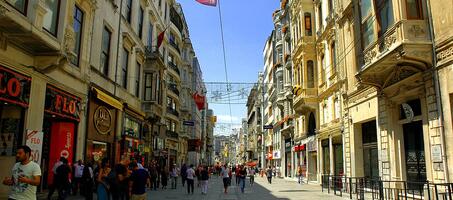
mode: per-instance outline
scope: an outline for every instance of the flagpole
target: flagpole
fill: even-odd
[[[225,76],[227,87],[227,91],[230,92],[231,88],[230,87],[228,76],[227,64],[225,46],[224,37],[223,24],[221,8],[220,0],[217,1],[218,5],[219,18],[221,33],[221,37],[223,54],[224,66]],[[230,95],[228,92],[228,102],[230,118],[230,130],[232,127],[232,116],[231,99]]]

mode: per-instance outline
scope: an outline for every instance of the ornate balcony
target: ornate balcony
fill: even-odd
[[[168,89],[176,95],[179,96],[180,93],[178,89],[177,84],[173,83],[169,83],[168,85]]]
[[[179,134],[175,132],[170,130],[166,130],[166,136],[173,139],[178,139],[179,138]]]
[[[164,58],[162,54],[159,50],[159,49],[153,46],[146,46],[145,51],[146,63],[152,64],[149,66],[156,67],[154,66],[160,67],[164,67]]]
[[[293,89],[293,93],[295,96],[293,99],[293,106],[295,110],[296,111],[303,112],[316,109],[318,100],[318,92],[316,88],[300,88],[299,86],[295,86]]]
[[[363,65],[357,75],[361,82],[365,84],[372,85],[380,89],[383,89],[401,81],[413,75],[426,70],[432,66],[432,43],[429,32],[427,21],[423,20],[403,20],[395,23],[383,36],[373,43],[363,51]]]
[[[179,112],[177,110],[170,107],[167,107],[167,113],[169,113],[177,117],[179,117]]]
[[[180,76],[180,72],[178,66],[175,64],[171,62],[168,62],[168,64],[169,68],[173,71],[179,76]]]

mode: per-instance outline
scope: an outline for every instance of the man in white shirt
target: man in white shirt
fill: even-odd
[[[77,195],[77,192],[80,186],[81,180],[82,180],[83,172],[85,166],[83,165],[83,161],[81,160],[77,160],[79,161],[75,164],[74,165],[74,172],[73,191],[73,195]]]
[[[37,198],[36,193],[37,187],[40,183],[41,170],[38,164],[30,160],[31,148],[25,145],[17,148],[16,158],[19,162],[14,165],[12,169],[12,177],[7,177],[3,180],[3,184],[11,186],[11,190],[8,198],[14,200],[36,200]]]
[[[224,188],[224,192],[226,195],[227,191],[227,190],[231,180],[230,177],[230,173],[229,169],[230,170],[227,166],[228,165],[224,165],[224,167],[223,165],[220,173],[220,177],[221,175],[223,179]]]
[[[187,178],[187,186],[188,194],[194,193],[194,180],[195,172],[193,168],[194,166],[193,164],[187,169],[186,173],[187,175],[186,180]]]

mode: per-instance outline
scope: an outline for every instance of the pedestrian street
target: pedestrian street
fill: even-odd
[[[300,185],[295,181],[277,178],[272,180],[272,184],[267,183],[266,177],[255,176],[255,183],[251,188],[249,184],[249,180],[248,178],[244,194],[241,193],[239,186],[236,186],[234,176],[232,180],[232,184],[228,189],[228,193],[224,195],[222,180],[220,177],[212,176],[209,182],[208,195],[201,195],[201,188],[197,187],[197,182],[195,182],[195,191],[193,195],[187,194],[187,187],[183,188],[179,179],[176,191],[171,189],[154,191],[148,191],[148,199],[153,199],[160,200],[169,199],[174,200],[178,199],[185,200],[304,200],[318,200],[325,199],[334,200],[345,199],[333,195],[326,192],[322,193],[319,185],[306,184]]]

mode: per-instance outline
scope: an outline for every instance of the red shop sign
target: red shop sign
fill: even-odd
[[[78,121],[80,120],[79,114],[80,110],[81,99],[80,98],[70,94],[50,85],[47,85],[46,94],[45,107],[45,111],[51,114],[61,117],[67,118]]]
[[[6,68],[0,66],[0,100],[10,103],[16,104],[24,107],[28,107],[30,95],[31,82],[31,78]]]

